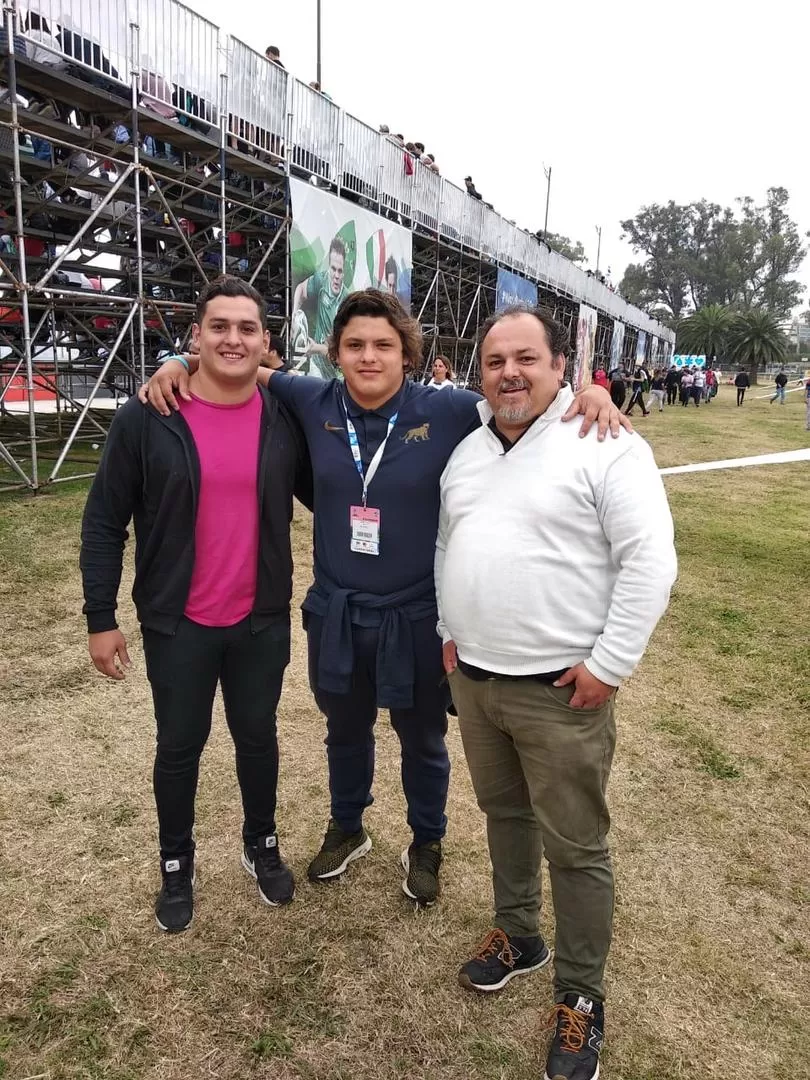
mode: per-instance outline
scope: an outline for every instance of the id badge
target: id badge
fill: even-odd
[[[379,555],[380,527],[380,509],[358,506],[350,506],[351,541],[350,547],[352,552],[374,555]]]

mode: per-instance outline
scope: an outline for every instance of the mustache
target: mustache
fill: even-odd
[[[514,379],[504,380],[500,383],[498,390],[499,393],[510,390],[529,390],[529,383],[524,379],[519,377]]]

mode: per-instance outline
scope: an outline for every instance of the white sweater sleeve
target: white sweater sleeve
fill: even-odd
[[[447,526],[448,520],[443,499],[439,516],[439,525],[438,529],[434,562],[434,576],[438,613],[437,631],[443,643],[452,640],[442,620],[441,588],[446,546]]]
[[[605,625],[585,665],[592,674],[605,683],[616,686],[633,671],[639,662],[657,622],[666,609],[677,571],[672,518],[663,484],[650,449],[639,436],[638,442],[609,466],[602,485],[601,493],[597,492],[597,508],[604,533],[610,546],[613,561],[618,569]]]

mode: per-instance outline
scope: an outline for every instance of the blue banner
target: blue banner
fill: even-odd
[[[537,285],[517,275],[502,269],[498,269],[497,278],[496,303],[496,311],[500,311],[510,306],[520,303],[526,303],[533,306],[537,306],[538,296]]]

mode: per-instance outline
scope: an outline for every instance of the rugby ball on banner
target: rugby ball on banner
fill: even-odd
[[[294,364],[298,364],[306,358],[309,341],[308,321],[305,312],[299,308],[294,311],[291,319],[290,342]]]

